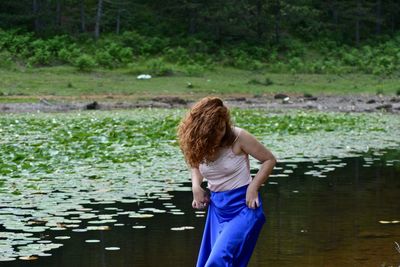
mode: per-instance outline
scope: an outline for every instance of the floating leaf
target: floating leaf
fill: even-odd
[[[99,243],[100,241],[101,240],[88,239],[90,240],[85,240],[86,243]]]
[[[55,239],[62,240],[66,240],[72,238],[69,236],[56,236]]]
[[[136,226],[132,226],[132,228],[137,229],[142,229],[146,228],[146,226],[140,225],[134,225]]]
[[[180,227],[172,227],[171,229],[172,231],[176,231],[191,230],[195,228],[192,226],[182,226]]]
[[[116,251],[121,249],[118,247],[106,247],[105,250],[112,251]]]

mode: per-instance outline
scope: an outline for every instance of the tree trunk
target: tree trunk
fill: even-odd
[[[220,25],[218,21],[217,22],[215,26],[215,31],[217,43],[220,45],[222,44],[221,26]]]
[[[191,9],[188,11],[190,15],[189,26],[188,31],[189,35],[192,35],[196,33],[197,27],[197,11],[193,9]]]
[[[121,9],[118,9],[117,13],[116,24],[116,34],[118,35],[120,32],[120,19]]]
[[[333,1],[332,6],[332,14],[334,26],[336,31],[338,30],[338,9],[336,1]]]
[[[263,35],[264,31],[262,23],[262,0],[257,0],[256,5],[256,14],[257,18],[256,25],[256,31],[258,40],[260,41]]]
[[[81,32],[86,32],[86,28],[85,11],[85,4],[83,0],[81,0],[80,3],[80,12],[81,28]]]
[[[97,40],[99,38],[100,34],[100,27],[102,12],[103,4],[103,0],[98,0],[97,9],[96,19],[95,24],[95,39]]]
[[[38,1],[40,0],[33,0],[32,3],[32,12],[34,16],[34,28],[35,32],[39,32],[40,28],[39,13],[39,5]]]
[[[377,0],[376,5],[376,33],[377,35],[381,34],[381,25],[382,21],[381,12],[381,0]]]
[[[356,20],[355,23],[355,42],[357,46],[359,45],[360,41],[360,27],[361,9],[361,4],[360,0],[358,1],[357,2]]]
[[[276,0],[275,5],[275,41],[278,45],[280,42],[280,27],[281,11],[280,0]]]
[[[57,0],[56,5],[56,26],[61,26],[61,0]]]
[[[391,33],[394,34],[395,32],[395,18],[396,18],[394,14],[392,12],[391,17]]]

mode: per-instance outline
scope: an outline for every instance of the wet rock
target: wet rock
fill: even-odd
[[[394,97],[390,99],[390,102],[397,103],[399,103],[400,102],[400,98],[399,98]]]
[[[319,99],[318,98],[313,96],[309,97],[305,97],[305,100],[311,101],[315,101]]]
[[[274,97],[274,99],[284,99],[288,97],[288,95],[280,93],[278,95],[277,93]]]
[[[236,97],[232,98],[225,99],[228,101],[237,101],[242,102],[240,101],[244,101],[248,100],[244,97]]]
[[[152,98],[152,100],[157,102],[161,102],[173,105],[173,104],[177,104],[186,105],[187,103],[187,101],[186,100],[179,97],[154,97],[156,98]]]
[[[371,99],[366,102],[368,104],[372,104],[377,102],[375,101],[377,100]]]
[[[160,102],[153,102],[148,105],[148,106],[156,108],[167,108],[171,107],[171,104]],[[144,107],[146,107],[145,105]]]
[[[382,104],[384,105],[380,105],[376,107],[376,109],[381,110],[390,110],[392,109],[392,105],[390,104]]]
[[[87,110],[95,110],[99,109],[99,103],[98,105],[97,101],[94,101],[94,102],[87,104],[86,107]]]
[[[313,97],[313,95],[309,93],[304,93],[303,96],[305,98],[309,98]]]
[[[307,109],[313,109],[317,108],[317,107],[311,104],[309,104],[304,107]]]

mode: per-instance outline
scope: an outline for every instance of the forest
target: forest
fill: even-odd
[[[167,64],[184,66],[189,73],[201,72],[217,65],[252,70],[264,69],[276,73],[292,72],[299,73],[357,73],[393,75],[398,73],[400,64],[400,47],[399,22],[400,2],[380,0],[369,1],[361,0],[356,1],[276,0],[272,1],[262,0],[245,1],[241,0],[223,1],[219,0],[209,1],[165,0],[144,1],[112,0],[83,1],[69,0],[31,0],[13,1],[7,0],[0,3],[0,57],[2,68],[12,68],[15,62],[29,66],[50,66],[66,64],[75,66],[82,70],[90,70],[96,67],[115,68],[128,66],[134,62],[145,60],[156,75],[170,75],[173,71]]]

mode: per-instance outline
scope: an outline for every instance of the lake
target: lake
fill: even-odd
[[[71,114],[8,115],[0,118],[3,136],[1,145],[0,208],[0,266],[194,266],[196,258],[206,214],[192,209],[189,177],[174,139],[174,128],[182,115],[181,111],[145,111],[136,112]],[[387,115],[354,115],[307,113],[263,115],[262,111],[234,111],[236,122],[253,133],[278,155],[279,163],[265,186],[261,190],[267,219],[249,266],[397,266],[400,262],[400,253],[396,251],[395,242],[400,243],[400,182],[399,117]],[[257,170],[257,162],[252,161],[253,173]]]

